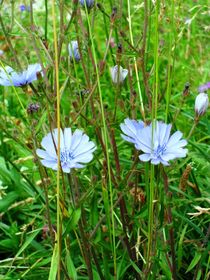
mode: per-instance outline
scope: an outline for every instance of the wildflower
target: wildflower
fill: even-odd
[[[187,145],[187,141],[182,139],[182,134],[180,131],[176,131],[172,136],[170,136],[171,124],[168,125],[164,123],[159,121],[155,121],[152,126],[152,123],[148,126],[140,130],[137,130],[135,146],[137,150],[141,150],[144,154],[140,155],[139,158],[142,161],[146,162],[151,160],[151,163],[156,165],[161,163],[166,166],[169,165],[168,161],[177,158],[182,158],[186,156],[187,150],[182,148]]]
[[[197,116],[203,116],[206,111],[208,107],[209,101],[208,95],[204,93],[199,93],[196,98],[195,103],[195,112]]]
[[[28,105],[27,112],[28,114],[32,114],[38,112],[39,108],[40,110],[40,105],[37,103],[32,103]]]
[[[209,88],[210,90],[210,82],[207,82],[207,83],[200,86],[199,85],[198,92],[201,93],[207,91]]]
[[[62,170],[66,173],[70,173],[72,168],[80,168],[84,167],[83,163],[87,163],[91,161],[93,157],[93,153],[96,149],[95,144],[91,141],[89,141],[89,137],[80,130],[77,129],[72,135],[71,128],[65,128],[64,131],[60,130],[60,162]],[[45,150],[37,149],[36,152],[39,157],[42,158],[41,163],[46,167],[52,168],[53,170],[57,170],[58,160],[57,153],[58,133],[58,129],[54,129],[52,133],[48,133],[42,140],[41,145]]]
[[[20,87],[29,84],[34,81],[37,80],[37,74],[41,72],[42,71],[41,66],[40,64],[33,64],[28,66],[27,70],[23,70],[25,71],[19,73],[17,72],[12,68],[8,66],[5,67],[5,70],[4,68],[0,68],[0,85],[7,86],[13,86]]]
[[[23,4],[22,3],[19,7],[20,11],[22,12],[28,10],[26,11],[30,11],[30,6],[26,6]]]
[[[86,3],[86,7],[89,9],[91,9],[94,5],[94,0],[81,0],[79,1],[82,6],[83,6],[84,8]]]
[[[0,49],[0,56],[3,56],[4,52],[4,51]]]
[[[70,42],[68,46],[69,55],[72,61],[74,59],[77,63],[80,59],[80,56],[79,51],[78,42],[74,40]]]
[[[115,82],[115,84],[119,82],[120,83],[122,83],[126,77],[128,73],[128,70],[127,69],[123,69],[120,65],[119,70],[118,72],[118,65],[117,65],[111,68],[110,69],[111,77],[114,84]]]
[[[22,3],[19,7],[20,11],[22,12],[26,10],[26,6],[23,4]]]
[[[130,120],[132,119],[126,118],[124,121],[124,123],[120,124],[120,127],[122,131],[124,134],[121,134],[121,136],[124,140],[134,144],[136,143],[137,131],[143,129],[144,127],[144,122],[142,121]]]

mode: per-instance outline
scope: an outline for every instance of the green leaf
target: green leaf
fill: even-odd
[[[9,192],[6,196],[5,195],[1,201],[0,206],[0,213],[5,212],[15,201],[18,197],[19,196],[17,192],[13,191],[11,192]]]
[[[75,229],[77,225],[81,215],[81,208],[78,208],[73,210],[71,209],[69,210],[70,216],[69,220],[66,226],[65,233],[64,231],[63,237],[64,237],[71,231]]]
[[[54,250],[53,249],[53,254],[52,258],[51,263],[50,271],[48,280],[55,280],[56,278],[58,266],[58,245],[59,244],[55,243]]]
[[[15,257],[16,258],[30,245],[33,240],[38,234],[41,230],[41,228],[38,229],[32,232],[33,233],[29,235],[31,236],[29,236],[21,247],[19,251],[17,253]]]
[[[202,256],[200,252],[196,252],[196,253],[188,268],[186,272],[187,273],[193,269],[199,261],[201,257]]]
[[[71,258],[69,250],[67,250],[66,253],[66,258],[67,270],[70,277],[72,279],[76,280],[77,278],[77,272],[73,262]]]
[[[188,225],[185,225],[185,226],[181,234],[180,239],[178,245],[178,249],[177,256],[178,262],[177,260],[178,264],[178,271],[181,267],[181,264],[183,252],[182,244],[183,246],[183,241]]]

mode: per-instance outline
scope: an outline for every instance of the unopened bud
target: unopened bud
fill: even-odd
[[[200,93],[196,98],[195,103],[195,112],[198,117],[204,115],[208,107],[209,101],[208,95],[204,93]]]
[[[127,69],[123,69],[120,65],[118,69],[118,65],[117,65],[111,68],[110,69],[111,76],[113,83],[117,84],[118,83],[122,83],[126,77],[128,73],[128,70]]]

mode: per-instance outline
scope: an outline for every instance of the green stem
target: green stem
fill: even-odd
[[[137,63],[136,61],[136,57],[134,57],[134,65],[135,71],[137,82],[138,91],[139,95],[140,109],[142,116],[142,117],[145,122],[145,114],[143,101],[141,89],[139,76],[138,71]],[[127,0],[128,12],[129,31],[130,35],[131,44],[134,45],[133,35],[132,30],[131,11],[130,6],[130,0]]]
[[[106,150],[106,156],[108,175],[108,180],[110,199],[110,205],[112,209],[113,207],[113,194],[111,178],[111,169],[110,164],[108,139],[107,128],[104,110],[102,94],[99,71],[97,64],[96,52],[90,22],[88,12],[86,5],[85,4],[85,8],[88,25],[89,32],[92,49],[95,68],[97,80],[98,89],[99,93],[99,99],[102,118],[102,122],[103,126],[102,131],[104,139]],[[115,240],[115,233],[114,218],[114,214],[112,210],[111,217],[111,223],[110,220],[109,213],[109,209],[107,209],[108,211],[107,220],[108,218],[108,224],[111,225],[111,230],[110,235],[113,237],[109,240],[112,240],[113,257],[114,265],[114,276],[117,277],[116,255]],[[105,191],[102,187],[102,190],[105,196],[106,189]]]
[[[150,183],[148,184],[149,190],[148,188],[147,192],[149,195],[149,213],[148,230],[148,239],[147,256],[147,269],[148,269],[150,265],[151,254],[152,252],[153,230],[154,216],[153,218],[154,211],[154,207],[153,203],[154,199],[154,165],[151,165],[150,170]]]

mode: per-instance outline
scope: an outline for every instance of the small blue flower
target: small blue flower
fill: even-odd
[[[90,162],[93,158],[93,153],[96,149],[95,144],[91,141],[89,141],[89,137],[80,130],[77,129],[72,135],[71,128],[65,128],[64,131],[60,130],[60,161],[63,172],[70,173],[72,168],[82,168],[85,166],[82,164]],[[42,140],[41,145],[45,150],[39,149],[36,150],[37,155],[42,158],[41,162],[44,166],[52,169],[57,171],[58,159],[56,149],[57,149],[58,137],[58,129],[54,129],[52,133],[48,133]]]
[[[26,11],[30,11],[30,6],[26,6],[23,4],[22,3],[19,7],[19,8],[21,12]]]
[[[78,42],[74,40],[70,42],[68,46],[69,55],[72,61],[74,58],[77,63],[80,60],[80,56],[79,51]]]
[[[19,7],[20,11],[22,12],[26,10],[26,6],[23,4],[22,3]]]
[[[132,119],[126,118],[124,121],[124,123],[120,124],[120,127],[122,131],[124,134],[121,134],[121,136],[124,140],[134,144],[136,143],[137,131],[143,129],[144,127],[144,122],[142,121],[137,121]]]
[[[25,71],[19,73],[17,72],[12,68],[8,66],[5,67],[5,70],[4,68],[0,68],[0,85],[7,86],[14,86],[19,87],[27,85],[36,80],[37,80],[37,73],[41,73],[42,76],[42,69],[40,64],[33,64],[28,66],[27,70],[23,70]]]
[[[200,93],[204,92],[210,89],[210,82],[207,82],[207,83],[200,86],[199,85],[198,92]]]
[[[121,130],[127,135],[121,135],[124,140],[134,143],[136,149],[144,152],[139,157],[140,160],[146,162],[151,160],[151,163],[156,165],[161,163],[166,166],[169,165],[168,161],[173,159],[185,157],[187,153],[187,149],[182,148],[187,145],[187,141],[182,139],[182,134],[180,131],[176,131],[171,137],[170,134],[171,128],[172,126],[159,121],[155,121],[148,126],[144,127],[144,123],[140,121],[139,122],[132,120],[126,119],[125,124],[121,124]]]
[[[88,9],[89,9],[93,7],[94,5],[94,0],[81,0],[79,1],[82,6],[85,7],[85,2]]]

